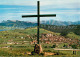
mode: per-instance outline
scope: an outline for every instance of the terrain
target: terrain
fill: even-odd
[[[33,27],[37,26],[37,23],[35,22],[22,21],[16,20],[8,20],[4,21],[4,19],[0,24],[0,29],[10,30],[13,29],[24,29],[29,27]],[[49,25],[60,26],[64,26],[75,25],[79,25],[80,23],[80,21],[70,22],[72,21],[59,21],[53,20],[50,20],[46,21],[41,21],[40,24]]]
[[[80,23],[80,21],[76,21],[74,22],[70,21],[66,21],[54,20],[45,20],[40,22],[42,23],[40,24],[50,25],[54,25],[61,26],[74,25],[79,25]]]
[[[73,53],[73,49],[79,49],[80,49],[80,27],[79,23],[74,22],[70,22],[68,23],[60,21],[61,22],[57,21],[55,22],[57,22],[56,25],[54,21],[54,24],[50,25],[52,24],[47,22],[43,25],[43,23],[40,24],[40,37],[39,35],[40,39],[39,39],[41,46],[42,44],[43,52],[45,53],[38,54],[40,55],[34,53],[34,55],[31,55],[31,53],[34,49],[35,44],[37,44],[37,23],[28,22],[24,21],[20,21],[16,20],[17,21],[8,20],[6,21],[4,21],[0,23],[0,56],[27,56],[31,57],[29,56],[33,57],[31,56],[39,57],[46,56],[50,55],[51,56],[48,57],[52,56],[61,57],[59,56],[64,57],[78,57],[80,56],[79,52],[80,54],[80,51],[78,51],[80,50],[76,51],[76,55],[74,54]],[[58,25],[61,23],[63,25]],[[61,49],[59,50],[54,50],[56,49]],[[52,54],[56,54],[55,55],[51,55]],[[75,24],[77,25],[74,25]]]
[[[19,29],[4,31],[0,31],[0,56],[32,56],[34,55],[31,55],[31,53],[34,49],[35,43],[36,45],[37,33],[37,28],[35,27],[31,28],[23,29]],[[75,55],[71,52],[73,51],[58,51],[53,49],[53,48],[57,48],[70,49],[70,48],[73,49],[80,49],[80,43],[79,39],[74,38],[71,37],[78,36],[78,38],[80,38],[80,36],[75,34],[74,32],[71,32],[66,35],[67,36],[69,37],[62,36],[61,33],[52,32],[44,29],[42,28],[40,28],[40,43],[42,46],[44,52],[46,52],[59,53],[59,55],[52,55],[57,57],[61,56],[64,57],[65,56],[69,56],[67,57],[74,56],[79,57],[80,56],[79,52],[80,54],[80,51],[77,51],[77,55]],[[34,56],[39,56],[39,55],[35,54]],[[43,56],[42,54],[40,55],[41,57]]]
[[[13,20],[8,20],[6,21],[2,21],[0,24],[0,29],[10,30],[11,29],[25,29],[25,28],[37,26],[37,23],[29,22],[25,21]]]

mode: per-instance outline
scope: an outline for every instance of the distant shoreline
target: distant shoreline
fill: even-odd
[[[0,31],[7,31],[3,29],[4,30],[0,29]]]

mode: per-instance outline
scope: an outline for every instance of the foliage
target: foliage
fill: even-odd
[[[44,55],[44,53],[40,53],[40,55]]]
[[[36,55],[36,54],[33,50],[31,53],[32,55]]]
[[[56,46],[57,45],[53,45],[52,48],[55,48]]]
[[[80,35],[80,25],[77,25],[77,27],[74,32],[76,33],[74,34]]]
[[[77,49],[77,45],[73,44],[75,45],[71,45],[72,48]]]
[[[68,33],[65,31],[63,31],[63,33],[62,31],[60,35],[62,36],[66,36]]]
[[[67,44],[66,46],[65,43],[63,47],[67,48]]]

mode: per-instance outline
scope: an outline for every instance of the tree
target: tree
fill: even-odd
[[[63,36],[65,36],[69,33],[66,31],[62,31],[60,35]]]
[[[77,25],[77,27],[74,31],[75,34],[80,35],[80,25]]]

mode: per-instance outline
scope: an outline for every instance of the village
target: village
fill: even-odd
[[[52,44],[52,45],[56,45],[56,47],[55,48],[70,48],[70,49],[72,48],[71,45],[77,45],[78,48],[80,46],[80,43],[78,39],[66,38],[66,37],[60,35],[52,34],[51,33],[42,33],[42,34],[40,34],[40,39],[39,40],[40,41],[40,44]],[[13,38],[6,41],[5,40],[2,43],[0,43],[2,45],[3,44],[4,45],[5,44],[6,46],[2,46],[0,48],[8,48],[11,47],[11,45],[20,45],[21,44],[23,46],[23,45],[26,45],[28,42],[30,45],[37,44],[37,37],[36,37],[36,34],[32,36],[29,35],[26,35],[26,37],[22,36],[21,37],[18,37],[18,36],[15,38],[14,36]],[[2,37],[3,39],[7,39],[8,37]],[[18,41],[17,40],[16,41],[14,39],[17,39],[18,38],[19,40]],[[30,41],[26,40],[26,39],[30,39]],[[63,45],[59,47],[59,45]],[[8,46],[7,46],[8,45]]]
[[[68,47],[66,48],[71,48],[71,45],[76,44],[77,44],[78,47],[79,45],[80,44],[78,39],[65,38],[64,36],[59,36],[48,33],[43,34],[39,35],[41,36],[40,41],[40,43],[51,44],[56,44],[57,45],[57,49],[59,44],[64,44],[64,46],[66,42],[68,45],[67,44]],[[36,40],[32,40],[34,41],[30,42],[30,44],[37,44],[37,41]],[[32,37],[32,39],[33,39],[33,38]],[[64,47],[63,46],[63,48],[64,48]]]

